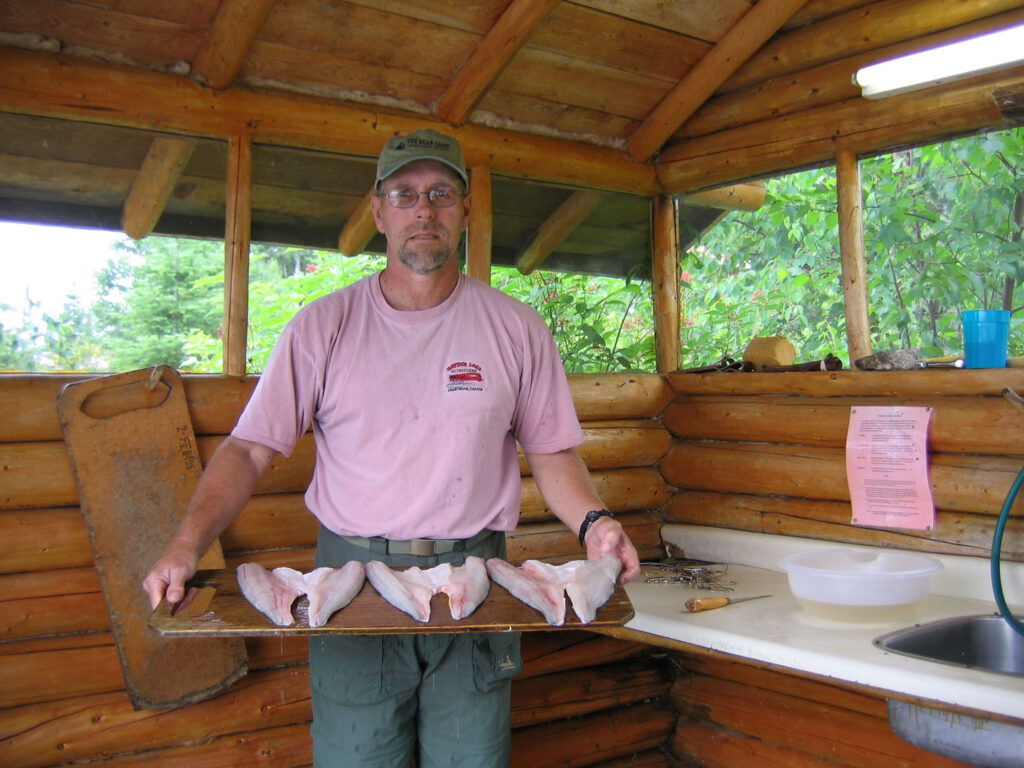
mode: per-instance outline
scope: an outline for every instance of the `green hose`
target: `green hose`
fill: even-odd
[[[993,591],[996,603],[1003,618],[1018,634],[1024,635],[1024,626],[1013,615],[1006,603],[1001,581],[1000,564],[1000,556],[1003,532],[1011,509],[1022,484],[1024,484],[1024,468],[1022,468],[1010,489],[1004,503],[994,532],[991,553],[991,578]]]

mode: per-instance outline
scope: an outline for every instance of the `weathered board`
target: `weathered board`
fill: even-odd
[[[306,598],[302,597],[293,606],[294,625],[283,627],[277,626],[248,602],[240,592],[235,573],[229,570],[201,570],[188,584],[191,592],[177,609],[164,602],[152,613],[149,625],[165,637],[202,637],[349,634],[356,635],[377,634],[446,633],[512,631],[547,631],[560,628],[549,625],[539,612],[524,604],[499,585],[492,583],[487,598],[471,615],[458,621],[451,619],[446,598],[434,596],[429,622],[419,622],[385,601],[368,582],[348,605],[334,614],[323,627],[311,628],[308,623]],[[622,586],[618,584],[615,591],[591,623],[583,625],[568,606],[563,629],[593,628],[622,625],[634,616],[633,608]]]
[[[129,697],[136,708],[169,708],[201,701],[228,687],[247,672],[247,656],[243,642],[229,639],[211,640],[197,646],[161,637],[147,628],[148,601],[140,586],[143,578],[173,536],[202,469],[180,376],[172,368],[162,367],[91,379],[66,386],[57,403],[71,464]],[[203,567],[222,567],[224,560],[218,543],[199,561]]]

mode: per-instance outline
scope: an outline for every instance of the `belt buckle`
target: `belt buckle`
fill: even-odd
[[[433,556],[436,552],[435,541],[430,539],[413,539],[409,541],[409,553],[418,556]]]

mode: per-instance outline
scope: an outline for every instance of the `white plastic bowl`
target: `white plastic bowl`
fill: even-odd
[[[822,549],[789,554],[779,560],[778,566],[787,573],[790,589],[804,608],[827,618],[857,621],[881,621],[900,617],[923,600],[930,593],[932,577],[944,568],[937,559],[923,554],[890,550]]]

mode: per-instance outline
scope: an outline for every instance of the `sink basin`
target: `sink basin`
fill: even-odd
[[[1024,676],[1024,636],[1020,635],[998,614],[957,617],[914,626],[883,635],[873,641],[876,646],[886,651],[957,666],[979,669],[1007,675]]]

